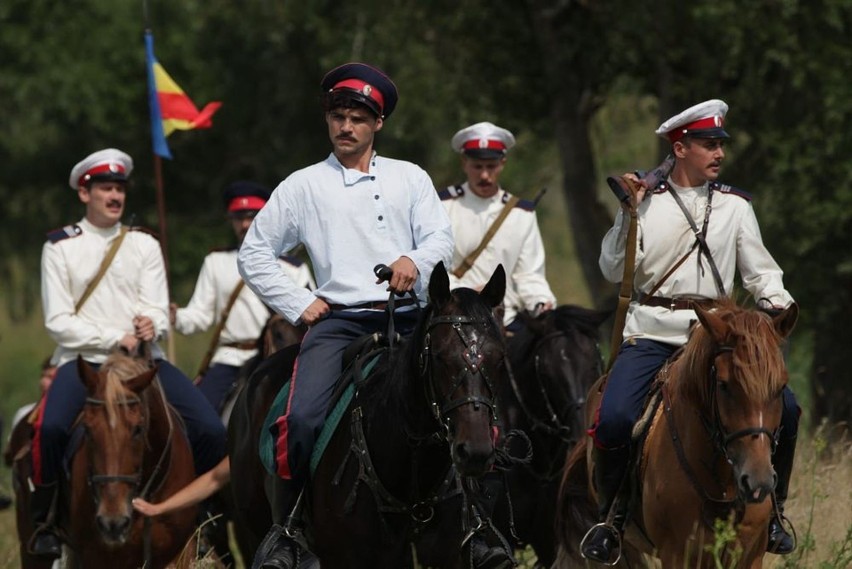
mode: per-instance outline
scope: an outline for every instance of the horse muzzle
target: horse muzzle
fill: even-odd
[[[492,467],[495,457],[494,448],[490,440],[479,442],[470,441],[458,442],[454,442],[452,446],[452,459],[457,469],[462,476],[478,477],[486,473]]]
[[[112,547],[118,547],[122,545],[127,541],[131,527],[131,517],[121,515],[117,516],[97,515],[96,522],[98,529],[105,544]]]
[[[741,499],[745,502],[751,504],[762,503],[774,491],[777,481],[777,475],[773,470],[770,476],[763,477],[744,472],[739,473],[737,478],[738,490]]]

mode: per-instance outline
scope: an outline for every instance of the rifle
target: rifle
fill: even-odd
[[[639,184],[643,186],[648,190],[652,190],[665,180],[672,171],[675,161],[674,157],[670,154],[663,161],[660,165],[640,176]],[[635,195],[635,189],[630,181],[620,176],[609,176],[606,180],[610,188],[619,201],[623,203],[630,199],[631,195]]]
[[[607,178],[607,182],[613,192],[622,204],[626,204],[630,217],[626,246],[623,276],[619,292],[617,308],[611,338],[611,352],[607,370],[612,366],[621,344],[626,318],[626,313],[632,299],[638,222],[637,213],[636,193],[639,186],[644,186],[648,190],[652,190],[668,177],[675,163],[673,155],[668,155],[664,161],[657,167],[641,176],[638,184],[629,179],[619,176],[611,176]]]

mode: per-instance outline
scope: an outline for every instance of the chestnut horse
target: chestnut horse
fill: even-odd
[[[151,367],[149,358],[135,358],[117,353],[110,356],[97,372],[82,360],[78,360],[79,372],[88,396],[78,422],[83,436],[69,463],[70,475],[63,488],[59,509],[60,526],[69,567],[99,568],[128,567],[164,568],[177,561],[177,567],[188,567],[196,552],[188,547],[195,528],[195,508],[187,508],[153,519],[135,514],[130,501],[138,495],[154,502],[160,502],[193,480],[195,475],[192,454],[178,414],[168,405],[156,379],[157,369]],[[26,511],[27,492],[25,479],[19,479],[24,463],[29,463],[29,455],[19,455],[14,468],[22,562],[26,569],[51,566],[25,552],[31,532]],[[182,555],[185,545],[189,550]]]
[[[399,568],[412,566],[411,543],[425,537],[430,545],[418,550],[419,560],[430,566],[455,567],[461,564],[461,545],[466,532],[461,524],[441,524],[435,511],[444,509],[449,499],[457,501],[454,520],[463,506],[458,476],[480,477],[492,464],[495,457],[494,427],[497,389],[506,379],[506,350],[502,335],[491,311],[502,302],[506,275],[500,266],[480,294],[467,288],[450,291],[447,272],[439,262],[431,277],[429,292],[432,303],[424,309],[414,334],[377,363],[375,373],[357,389],[353,400],[317,464],[304,497],[307,541],[324,569],[347,568]],[[257,459],[258,434],[273,398],[288,376],[298,349],[287,347],[262,364],[238,398],[229,428],[232,485],[238,510],[242,510],[255,547],[271,525],[270,509],[264,494],[264,481],[268,475]]]
[[[728,299],[717,301],[712,309],[696,309],[700,326],[695,326],[681,354],[661,370],[656,379],[662,402],[652,415],[636,469],[629,485],[636,488],[631,517],[625,534],[627,562],[638,559],[640,552],[658,557],[664,569],[717,567],[715,558],[706,548],[716,544],[715,526],[718,520],[732,523],[736,534],[720,554],[721,567],[762,568],[777,477],[771,462],[782,414],[782,391],[789,381],[781,346],[797,320],[798,308],[795,304],[773,317],[760,310],[741,308]],[[571,566],[578,561],[576,553],[584,533],[596,522],[592,483],[592,446],[586,437],[572,452],[562,481],[560,513],[564,553],[560,558]],[[592,389],[586,413],[590,425],[601,398],[601,382]]]

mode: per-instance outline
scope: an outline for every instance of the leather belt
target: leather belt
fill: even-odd
[[[219,346],[224,347],[234,348],[244,350],[253,350],[257,349],[257,341],[244,341],[242,342],[233,342],[222,344]]]
[[[367,302],[354,305],[329,304],[330,310],[339,311],[344,310],[359,309],[382,310],[386,310],[388,306],[388,302],[384,301],[379,301],[377,302]],[[414,304],[414,300],[410,298],[397,299],[394,304],[396,308],[407,306]]]
[[[705,298],[671,298],[656,296],[649,296],[643,294],[640,299],[640,304],[650,306],[669,308],[671,310],[694,310],[697,306],[706,309],[713,305],[715,299]]]

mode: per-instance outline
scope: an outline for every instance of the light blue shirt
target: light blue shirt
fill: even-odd
[[[239,252],[238,263],[240,272],[249,287],[267,304],[293,323],[298,323],[303,312],[318,297],[331,304],[352,305],[388,299],[387,283],[377,284],[372,268],[380,263],[389,265],[401,256],[407,256],[414,262],[420,274],[414,289],[418,297],[425,300],[429,275],[440,260],[448,267],[454,249],[450,222],[427,173],[412,163],[373,155],[368,173],[345,168],[332,153],[326,160],[293,173],[276,188],[270,199],[254,220]],[[280,254],[300,244],[304,244],[311,259],[318,288],[313,292],[295,283],[282,270],[277,260]]]

